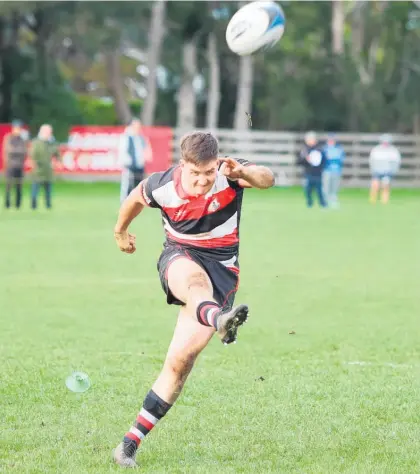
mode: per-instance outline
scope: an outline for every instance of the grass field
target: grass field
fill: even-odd
[[[241,287],[236,300],[252,307],[250,321],[239,334],[239,344],[225,347],[215,338],[203,353],[179,401],[143,444],[138,458],[143,473],[420,473],[420,192],[396,191],[389,207],[368,205],[366,191],[344,191],[341,211],[306,210],[300,190],[246,191],[241,230]],[[75,474],[121,472],[111,461],[111,452],[135,418],[143,398],[160,370],[175,322],[176,308],[167,306],[155,269],[163,238],[158,211],[147,209],[134,225],[139,247],[135,256],[121,254],[113,241],[113,227],[118,207],[118,187],[114,184],[63,184],[57,187],[53,211],[30,211],[27,200],[21,212],[0,210],[0,472]],[[64,379],[75,369],[88,372],[93,386],[82,395],[69,392]]]

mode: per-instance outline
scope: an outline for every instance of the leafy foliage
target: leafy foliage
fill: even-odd
[[[420,30],[415,19],[419,10],[413,2],[367,2],[356,0],[346,4],[344,24],[344,52],[340,55],[332,53],[332,2],[281,2],[286,16],[286,31],[278,45],[268,53],[255,55],[254,95],[252,111],[254,128],[287,130],[320,129],[378,131],[395,129],[401,132],[409,132],[420,119],[420,98],[418,91],[420,68]],[[106,75],[102,53],[109,49],[118,49],[122,44],[135,46],[139,51],[147,51],[147,35],[152,2],[65,2],[7,2],[0,5],[1,64],[0,91],[3,101],[1,120],[5,121],[17,116],[34,125],[42,118],[49,117],[63,122],[62,131],[73,121],[92,120],[95,115],[83,108],[84,119],[80,114],[80,103],[66,84],[68,80],[74,90],[88,93],[87,84],[94,81],[101,84],[97,92],[107,96]],[[238,6],[236,2],[216,1],[200,2],[168,2],[166,33],[161,63],[166,73],[166,86],[160,89],[156,113],[156,123],[175,125],[177,105],[176,97],[183,72],[181,58],[183,42],[194,38],[198,47],[198,67],[207,85],[209,67],[206,54],[206,39],[210,31],[216,34],[221,68],[221,97],[219,127],[232,127],[235,107],[239,58],[228,50],[224,36],[227,22]],[[121,70],[124,77],[135,77],[142,82],[131,59],[121,58]],[[197,126],[205,125],[205,89],[198,101]],[[19,33],[14,41],[7,43],[6,39],[17,25]],[[358,11],[363,22],[359,33],[353,21]],[[112,113],[98,116],[98,123],[114,119]],[[56,63],[66,79],[60,81]]]

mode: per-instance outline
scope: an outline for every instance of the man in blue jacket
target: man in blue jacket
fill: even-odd
[[[304,189],[308,208],[313,206],[313,200],[312,195],[314,188],[317,194],[319,203],[322,208],[327,206],[323,193],[322,184],[322,175],[327,161],[325,153],[323,149],[319,144],[315,132],[309,132],[304,136],[305,144],[301,151],[298,153],[297,164],[304,167]]]
[[[327,159],[326,168],[324,172],[323,185],[324,193],[328,206],[335,208],[339,207],[338,192],[340,185],[343,163],[345,157],[345,153],[341,145],[337,143],[336,139],[334,134],[329,134],[324,149]]]

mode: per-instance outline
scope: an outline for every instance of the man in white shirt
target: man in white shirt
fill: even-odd
[[[388,203],[390,195],[390,186],[391,180],[400,167],[401,156],[397,148],[392,143],[392,137],[386,134],[380,137],[380,143],[374,147],[371,151],[369,159],[370,169],[372,177],[370,192],[370,203],[376,203],[379,190],[382,188],[381,200],[384,204]]]
[[[123,202],[133,189],[144,179],[145,163],[152,159],[152,150],[149,142],[142,132],[142,125],[140,119],[133,119],[124,132],[121,137],[119,145],[119,159],[122,169],[120,195],[120,201]]]

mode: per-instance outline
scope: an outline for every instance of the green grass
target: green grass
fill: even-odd
[[[250,323],[241,331],[238,344],[225,347],[215,338],[201,356],[179,401],[143,444],[139,455],[142,473],[420,473],[420,219],[419,192],[395,191],[390,206],[369,206],[366,191],[344,191],[341,211],[306,210],[300,190],[246,191],[241,231],[241,287],[236,300],[251,305]],[[162,241],[159,212],[147,209],[134,225],[140,247],[134,257],[120,253],[113,240],[113,227],[118,206],[118,187],[113,184],[62,184],[57,187],[53,211],[30,212],[27,201],[21,212],[0,210],[0,473],[102,473],[122,471],[111,463],[110,452],[134,420],[144,396],[160,370],[175,323],[176,307],[167,307],[155,267]],[[89,373],[93,387],[82,395],[67,391],[64,380],[75,368]],[[351,365],[358,361],[370,364]]]

